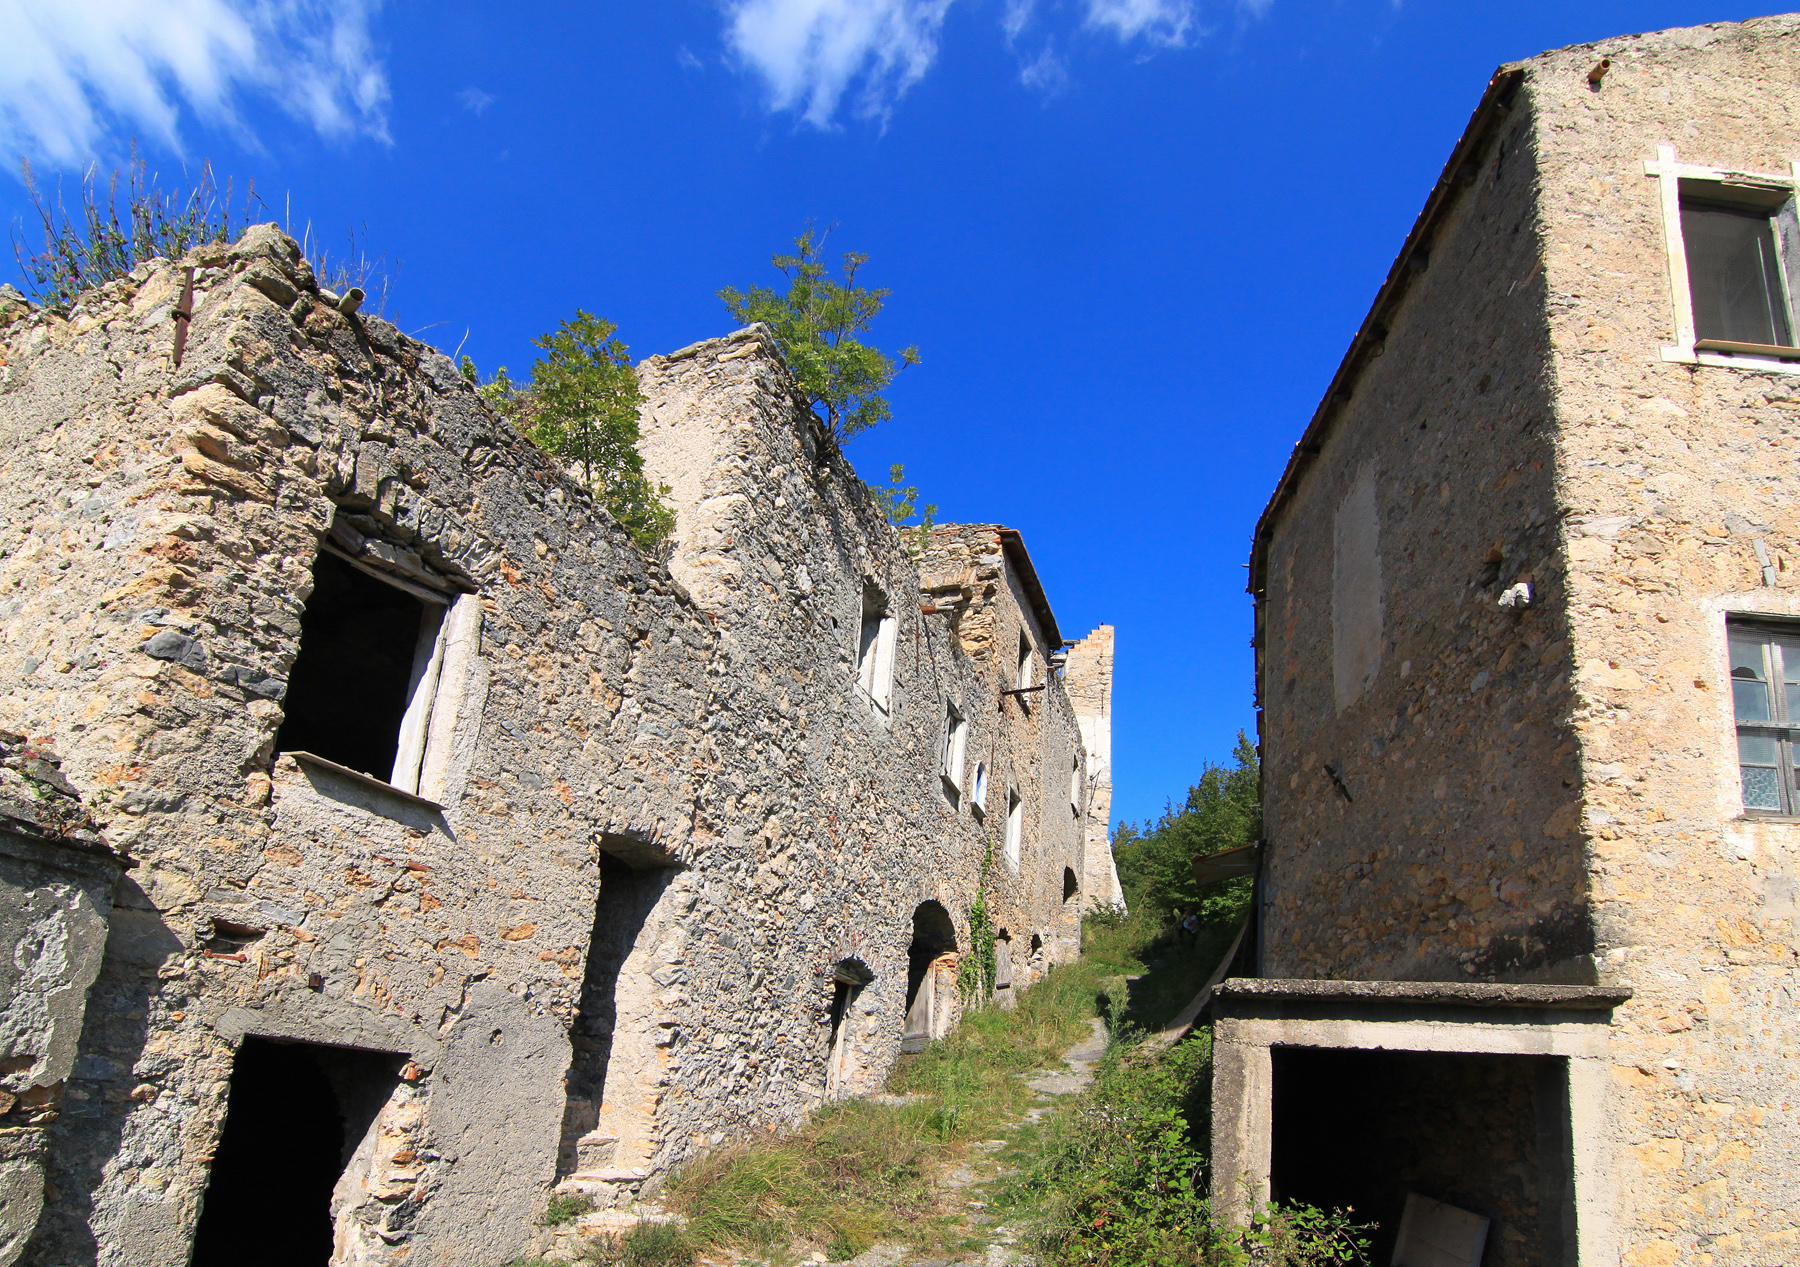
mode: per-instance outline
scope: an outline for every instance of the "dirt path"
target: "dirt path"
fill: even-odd
[[[822,1255],[814,1255],[811,1262],[829,1267],[1034,1267],[1035,1258],[1015,1247],[1021,1231],[987,1214],[988,1204],[981,1196],[984,1185],[1013,1173],[995,1158],[1010,1142],[1004,1139],[991,1139],[975,1146],[986,1157],[956,1166],[938,1181],[941,1188],[969,1192],[967,1222],[971,1235],[986,1241],[985,1247],[951,1256],[920,1257],[904,1244],[880,1243],[851,1260],[833,1263]],[[1035,1124],[1055,1109],[1058,1099],[1084,1091],[1093,1081],[1093,1071],[1107,1049],[1107,1033],[1104,1022],[1097,1018],[1089,1020],[1090,1034],[1061,1054],[1065,1069],[1040,1072],[1024,1080],[1039,1100],[1009,1130],[1024,1124]]]

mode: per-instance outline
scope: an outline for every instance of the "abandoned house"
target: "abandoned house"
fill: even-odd
[[[819,426],[761,326],[643,363],[642,453],[678,513],[668,560],[647,558],[564,472],[491,413],[449,360],[320,288],[292,239],[268,226],[99,288],[65,315],[0,298],[0,885],[0,922],[19,949],[0,969],[0,1263],[213,1266],[243,1257],[310,1265],[500,1263],[530,1250],[534,1219],[556,1186],[624,1201],[697,1150],[878,1086],[898,1054],[946,1032],[974,991],[1005,998],[1078,949],[1083,906],[1117,899],[1105,834],[1112,629],[1068,650],[1018,532],[994,526],[895,531]],[[1000,938],[997,981],[969,972],[969,909],[983,888]]]
[[[1800,1061],[1793,924],[1800,830],[1800,534],[1794,460],[1800,449],[1800,221],[1800,16],[1612,39],[1503,67],[1491,81],[1260,520],[1251,560],[1266,819],[1253,976],[1226,981],[1216,1003],[1215,1198],[1232,1208],[1273,1193],[1379,1219],[1375,1261],[1388,1262],[1403,1223],[1443,1255],[1415,1255],[1410,1239],[1390,1261],[1561,1265],[1778,1264],[1800,1259]]]

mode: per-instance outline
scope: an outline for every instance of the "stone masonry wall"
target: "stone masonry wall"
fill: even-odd
[[[898,1044],[913,907],[940,900],[965,938],[985,833],[946,807],[937,768],[939,689],[976,690],[950,641],[903,603],[898,677],[906,706],[888,731],[861,712],[844,660],[851,587],[872,571],[908,597],[918,585],[901,547],[838,458],[806,467],[779,361],[750,334],[645,374],[714,375],[711,401],[688,400],[697,431],[711,427],[743,500],[707,557],[751,569],[729,598],[676,557],[674,575],[640,554],[580,489],[485,408],[446,358],[375,319],[346,318],[323,298],[291,239],[262,227],[235,245],[197,252],[193,327],[181,366],[169,362],[179,270],[160,261],[88,297],[66,317],[13,305],[5,310],[0,388],[0,726],[52,740],[104,835],[141,862],[116,892],[109,942],[51,1144],[51,1192],[27,1263],[183,1262],[199,1215],[236,1049],[248,1035],[369,1049],[407,1057],[337,1210],[339,1263],[502,1261],[526,1250],[533,1216],[567,1166],[570,1129],[612,1136],[596,1182],[627,1192],[732,1131],[800,1115],[823,1099],[831,965],[854,956],[874,972],[852,1022],[860,1087],[877,1083]],[[315,559],[328,532],[378,565],[430,575],[473,595],[452,611],[475,613],[427,767],[433,806],[273,751]],[[607,909],[601,856],[651,862],[641,931],[620,964],[612,1017],[590,1017],[592,925]],[[599,1107],[565,1094],[597,1047],[611,1045]]]
[[[1561,51],[1530,62],[1527,82],[1539,128],[1547,299],[1560,420],[1556,485],[1567,557],[1584,813],[1592,854],[1590,887],[1606,967],[1638,991],[1616,1017],[1615,1100],[1623,1174],[1620,1247],[1627,1263],[1776,1263],[1800,1256],[1800,1191],[1791,1160],[1800,1150],[1795,1118],[1794,877],[1800,874],[1800,825],[1743,816],[1724,632],[1726,613],[1800,617],[1800,505],[1794,490],[1800,434],[1800,375],[1666,362],[1660,350],[1676,341],[1658,181],[1644,173],[1660,146],[1675,146],[1679,162],[1789,176],[1800,155],[1800,17],[1788,16],[1629,37]],[[1585,76],[1602,55],[1613,64],[1597,92]]]
[[[1584,978],[1592,973],[1566,627],[1563,623],[1553,429],[1534,152],[1539,144],[1529,102],[1519,100],[1463,183],[1374,359],[1360,376],[1273,530],[1260,609],[1263,780],[1269,852],[1265,975],[1412,980]],[[1516,583],[1531,586],[1531,604],[1504,610],[1497,600]]]
[[[1088,818],[1082,889],[1085,906],[1123,906],[1124,897],[1110,846],[1111,764],[1111,702],[1115,631],[1111,625],[1101,625],[1069,649],[1064,682],[1078,719],[1088,760],[1087,782]]]

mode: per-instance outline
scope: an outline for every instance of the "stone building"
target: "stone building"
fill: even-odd
[[[1256,978],[1227,981],[1216,1012],[1215,1196],[1230,1207],[1265,1194],[1343,1205],[1383,1221],[1377,1260],[1393,1245],[1404,1203],[1452,1240],[1486,1236],[1485,1264],[1776,1264],[1800,1258],[1794,907],[1800,828],[1793,757],[1800,618],[1794,457],[1800,434],[1795,197],[1800,158],[1800,18],[1789,16],[1607,40],[1499,69],[1289,463],[1256,533],[1252,567],[1266,820]]]
[[[922,589],[916,562],[816,423],[761,327],[645,362],[644,456],[653,475],[673,486],[678,528],[667,563],[645,556],[579,486],[489,411],[447,359],[319,287],[294,243],[271,226],[102,287],[67,314],[0,305],[0,730],[0,794],[16,765],[56,815],[28,818],[0,803],[0,920],[32,919],[47,950],[16,958],[45,1001],[0,975],[8,1059],[0,1111],[0,1264],[220,1264],[277,1237],[297,1262],[500,1263],[529,1250],[533,1220],[555,1185],[626,1200],[696,1150],[877,1086],[904,1045],[946,1032],[971,988],[969,908],[984,884],[995,920],[1051,963],[1075,950],[1089,843],[1085,753],[1060,671],[1057,628],[1036,582],[979,591],[993,627],[1032,639],[1004,681]],[[1007,849],[1007,806],[1029,804]],[[1007,565],[1031,570],[1014,533]]]

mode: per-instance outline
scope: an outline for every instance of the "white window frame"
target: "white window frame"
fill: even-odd
[[[968,732],[968,721],[954,701],[946,701],[946,726],[941,763],[941,776],[960,795],[963,790]]]
[[[857,676],[857,690],[884,719],[891,715],[894,650],[897,634],[897,619],[885,602],[881,610],[874,612],[868,610],[869,593],[866,589],[864,610],[858,629]]]
[[[1661,348],[1661,358],[1666,362],[1742,368],[1800,376],[1800,349],[1796,349],[1793,358],[1779,358],[1771,355],[1698,347],[1686,250],[1681,221],[1681,181],[1688,180],[1740,186],[1800,197],[1800,160],[1790,164],[1788,174],[1772,174],[1679,163],[1674,145],[1658,145],[1658,158],[1644,162],[1645,175],[1658,179],[1674,320],[1675,344]]]
[[[1022,845],[1023,799],[1016,787],[1009,789],[1004,839],[1004,854],[1006,866],[1014,874],[1019,874],[1021,867]]]

